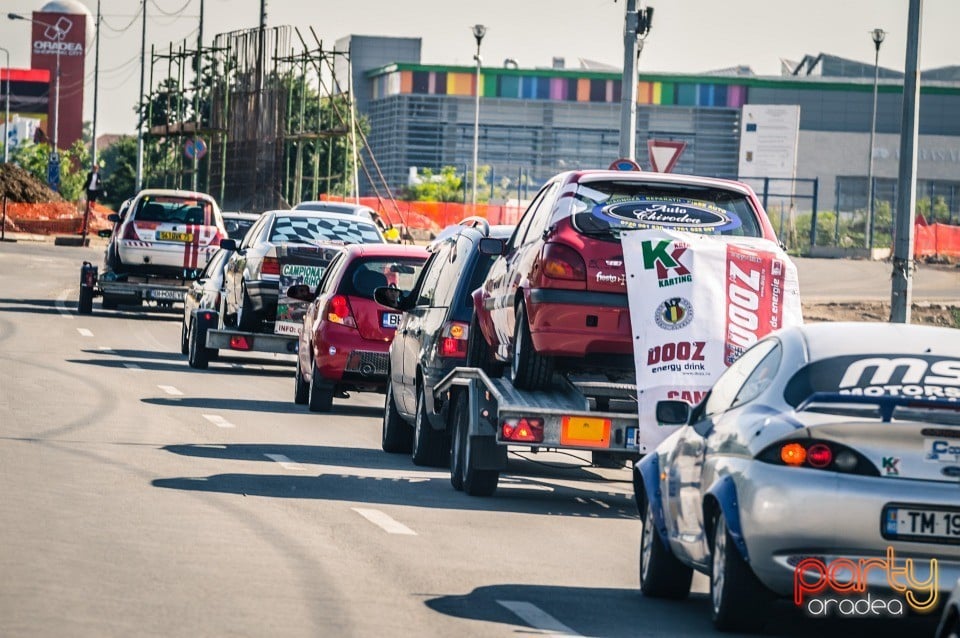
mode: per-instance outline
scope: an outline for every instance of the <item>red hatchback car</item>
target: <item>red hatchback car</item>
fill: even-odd
[[[623,253],[619,238],[620,230],[650,227],[658,227],[737,236],[760,237],[777,241],[774,230],[751,187],[734,181],[671,174],[609,171],[578,171],[562,173],[549,180],[535,196],[474,299],[479,325],[495,361],[508,364],[515,387],[539,390],[549,384],[554,369],[633,373],[633,348],[627,300]]]
[[[294,286],[287,295],[312,302],[307,309],[300,337],[295,379],[295,403],[308,404],[310,411],[330,411],[334,397],[345,397],[347,390],[385,392],[390,346],[400,319],[400,313],[380,305],[374,301],[374,292],[377,287],[393,286],[406,291],[411,290],[429,254],[423,247],[383,244],[349,245],[330,262],[314,295],[306,286]]]

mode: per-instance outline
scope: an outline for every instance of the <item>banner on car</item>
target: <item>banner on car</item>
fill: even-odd
[[[664,229],[627,231],[621,234],[637,375],[639,420],[638,447],[641,454],[652,450],[677,427],[658,425],[655,414],[656,402],[666,399],[683,400],[695,406],[702,400],[721,373],[751,345],[774,330],[803,323],[796,268],[784,251],[774,242],[756,238],[715,236]]]
[[[310,302],[295,299],[288,296],[287,292],[292,285],[307,285],[315,294],[328,264],[339,252],[339,247],[297,246],[278,246],[277,252],[280,263],[280,269],[277,311],[274,332],[278,334],[299,336],[303,327],[303,318]]]

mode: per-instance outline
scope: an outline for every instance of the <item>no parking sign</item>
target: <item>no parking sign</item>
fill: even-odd
[[[195,159],[201,159],[207,153],[207,143],[201,138],[191,138],[193,139],[188,139],[184,146],[184,153],[186,157],[192,160]]]

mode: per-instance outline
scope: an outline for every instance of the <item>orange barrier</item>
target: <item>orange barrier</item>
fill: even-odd
[[[916,257],[947,257],[960,258],[960,226],[955,226],[939,223],[927,225],[915,224],[915,236],[914,253]]]
[[[6,210],[7,222],[6,230],[38,234],[79,234],[82,229],[83,211],[71,202],[58,202],[35,204],[8,202]],[[95,233],[99,230],[112,228],[112,223],[105,219],[112,211],[96,203],[89,220],[88,231]]]
[[[360,197],[359,203],[378,211],[381,216],[391,224],[405,226],[409,228],[426,230],[435,233],[447,226],[455,224],[466,217],[473,216],[485,217],[491,224],[516,224],[524,209],[517,206],[479,204],[474,205],[450,202],[424,202],[396,201],[396,207],[388,200],[381,200],[375,197]],[[352,202],[356,200],[321,196],[323,200]]]

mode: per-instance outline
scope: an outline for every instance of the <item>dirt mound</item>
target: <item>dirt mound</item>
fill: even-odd
[[[803,303],[803,314],[805,322],[840,321],[870,321],[887,322],[890,316],[890,302],[819,302],[819,303]],[[960,328],[960,303],[917,302],[912,305],[911,323]]]
[[[27,171],[13,164],[0,164],[0,200],[5,195],[10,202],[34,204],[38,203],[59,202],[63,201],[60,195],[38,180]]]

